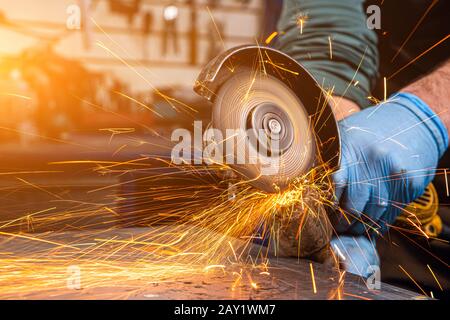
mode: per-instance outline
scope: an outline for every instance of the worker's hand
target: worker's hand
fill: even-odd
[[[365,236],[353,236],[341,235],[333,238],[331,241],[331,247],[336,257],[343,266],[346,271],[366,278],[376,272],[379,267],[379,257],[377,253],[375,244]]]
[[[404,206],[413,201],[422,194],[433,178],[438,161],[448,146],[448,136],[446,128],[439,118],[422,100],[411,94],[402,93],[393,96],[386,102],[354,114],[340,121],[339,125],[341,137],[341,168],[333,176],[336,189],[336,196],[343,212],[338,212],[330,217],[336,231],[341,234],[364,235],[371,236],[385,232],[389,224],[392,224]]]

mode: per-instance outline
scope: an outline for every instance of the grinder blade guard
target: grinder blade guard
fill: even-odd
[[[257,137],[258,129],[278,136],[279,165],[277,173],[272,175],[262,174],[262,165],[249,163],[241,164],[231,164],[231,167],[256,188],[270,193],[285,189],[292,180],[303,175],[319,163],[327,163],[329,168],[337,168],[339,164],[340,146],[338,128],[332,110],[325,93],[311,75],[297,62],[283,53],[271,48],[252,45],[245,45],[228,50],[214,59],[203,69],[196,82],[194,89],[197,93],[213,103],[212,118],[212,127],[221,130],[224,135],[227,129],[253,132]],[[237,146],[233,149],[235,153],[244,152],[251,155],[249,148],[258,148],[250,143]],[[264,157],[267,153],[259,156]]]

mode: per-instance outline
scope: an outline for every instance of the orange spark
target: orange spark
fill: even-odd
[[[311,262],[310,263],[310,270],[312,282],[313,290],[314,294],[318,293],[317,292],[316,284],[315,279],[313,266]]]

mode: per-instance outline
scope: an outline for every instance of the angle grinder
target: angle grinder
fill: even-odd
[[[306,174],[313,168],[323,164],[332,170],[338,167],[340,158],[340,145],[338,127],[326,94],[312,76],[299,63],[283,53],[271,48],[252,45],[246,45],[230,49],[213,59],[201,72],[194,86],[194,91],[212,103],[212,127],[221,130],[223,134],[228,130],[241,130],[255,134],[261,146],[264,142],[258,134],[261,130],[277,140],[278,166],[276,174],[264,174],[262,163],[248,163],[230,164],[231,168],[253,187],[268,193],[283,192],[295,178]],[[280,221],[279,253],[290,256],[311,257],[321,260],[327,250],[333,232],[325,210],[321,204],[311,204],[316,207],[317,215],[308,215],[303,220],[300,208],[290,217],[289,222]],[[254,144],[235,145],[233,151],[237,155],[241,153],[262,152]],[[261,157],[267,156],[266,149]]]
[[[313,168],[325,163],[329,170],[337,169],[340,161],[340,142],[337,122],[327,98],[327,94],[305,68],[284,53],[271,48],[252,45],[246,45],[233,48],[219,55],[205,66],[198,77],[193,90],[212,103],[212,126],[224,132],[228,130],[242,130],[256,133],[260,130],[278,138],[279,169],[276,175],[264,175],[261,164],[248,163],[230,164],[234,171],[255,188],[268,193],[281,192],[287,188],[292,180],[303,175]],[[316,215],[303,216],[301,210],[295,210],[287,223],[280,221],[278,252],[283,255],[307,257],[320,261],[327,260],[328,245],[332,235],[332,230],[325,207],[321,205],[315,205]],[[425,234],[436,237],[442,228],[440,219],[437,214],[438,202],[434,187],[431,183],[424,195],[406,207],[404,212],[396,221],[397,225],[413,229],[408,217],[417,222]],[[234,145],[234,153],[261,152],[251,144]]]

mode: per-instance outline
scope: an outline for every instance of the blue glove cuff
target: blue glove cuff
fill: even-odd
[[[407,108],[417,116],[427,127],[435,139],[439,153],[439,158],[443,156],[448,147],[449,142],[449,138],[447,129],[443,122],[433,110],[422,100],[415,95],[408,93],[402,93],[391,95],[392,102],[403,106]]]
[[[353,236],[341,235],[337,237],[333,237],[330,244],[333,251],[339,258],[344,267],[347,272],[367,278],[373,272],[374,268],[379,267],[380,261],[374,242],[372,242],[365,236]]]

